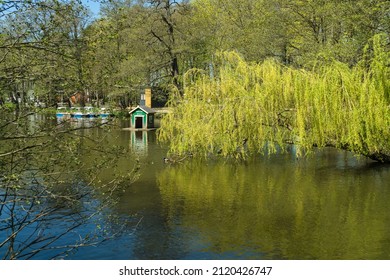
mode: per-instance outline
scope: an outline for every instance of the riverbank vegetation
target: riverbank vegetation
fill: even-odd
[[[331,146],[347,149],[380,161],[389,161],[389,77],[390,3],[384,0],[332,1],[239,0],[234,2],[215,0],[176,1],[168,0],[139,1],[119,0],[101,3],[101,14],[93,18],[86,7],[78,1],[35,0],[23,1],[1,1],[0,18],[1,27],[0,48],[0,106],[7,108],[18,108],[30,105],[54,106],[58,102],[67,100],[76,93],[81,100],[99,104],[107,102],[124,108],[137,102],[139,94],[145,87],[153,87],[154,97],[163,102],[170,95],[170,105],[175,107],[175,112],[164,120],[160,140],[171,140],[173,151],[182,153],[186,150],[194,154],[218,153],[222,155],[242,155],[248,151],[272,151],[286,142],[299,144],[301,153],[315,147]]]

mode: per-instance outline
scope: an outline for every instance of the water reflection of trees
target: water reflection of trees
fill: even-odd
[[[163,201],[164,208],[169,218],[180,217],[180,227],[188,228],[197,233],[209,247],[204,249],[219,254],[230,252],[236,252],[250,258],[295,259],[385,259],[390,258],[390,245],[388,241],[390,236],[390,207],[388,203],[390,196],[390,190],[385,187],[390,177],[390,171],[386,169],[377,169],[357,162],[343,161],[344,154],[329,152],[305,161],[294,161],[286,157],[255,161],[248,164],[206,163],[193,162],[165,169],[157,178]],[[177,222],[170,225],[175,228]]]

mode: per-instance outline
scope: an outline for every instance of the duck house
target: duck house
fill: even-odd
[[[152,108],[142,105],[137,106],[137,107],[130,111],[131,127],[134,129],[144,130],[151,129],[155,129],[154,124],[155,112]]]

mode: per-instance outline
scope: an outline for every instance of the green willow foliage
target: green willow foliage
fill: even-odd
[[[384,162],[390,162],[390,73],[389,69],[390,57],[383,47],[383,39],[379,36],[375,36],[366,48],[365,56],[353,69],[338,61],[317,63],[316,67],[311,71],[286,67],[273,60],[267,60],[260,64],[246,62],[236,52],[222,52],[217,55],[213,73],[207,73],[196,70],[189,71],[184,78],[184,94],[176,93],[171,96],[170,105],[173,111],[162,119],[159,140],[170,143],[170,153],[182,155],[189,152],[195,155],[206,157],[213,153],[226,157],[244,157],[252,153],[271,153],[285,148],[287,144],[295,143],[298,147],[298,155],[308,152],[314,147],[330,146],[347,150]]]

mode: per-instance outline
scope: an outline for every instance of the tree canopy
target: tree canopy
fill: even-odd
[[[164,117],[159,136],[162,141],[170,142],[172,152],[182,155],[186,153],[206,157],[212,154],[219,154],[226,157],[244,157],[249,154],[274,152],[278,149],[284,149],[287,144],[298,144],[298,155],[305,153],[313,148],[330,146],[348,150],[382,162],[390,162],[390,122],[389,69],[390,55],[385,49],[384,37],[377,35],[368,46],[366,50],[372,49],[372,56],[364,58],[351,68],[346,64],[335,60],[319,62],[311,71],[288,67],[272,59],[259,63],[246,62],[241,56],[234,52],[222,52],[217,56],[213,76],[198,70],[188,72],[184,79],[184,95],[176,94],[170,100],[173,112]]]
[[[195,127],[197,122],[203,125],[204,132],[172,141],[178,145],[175,150],[182,151],[181,141],[194,151],[196,144],[228,154],[238,147],[238,142],[245,140],[245,147],[256,147],[262,149],[266,140],[271,150],[274,142],[300,142],[301,147],[332,145],[384,160],[388,154],[388,122],[389,70],[388,55],[390,36],[390,2],[386,0],[328,1],[296,0],[239,0],[235,1],[211,0],[176,1],[172,0],[118,0],[103,2],[100,16],[94,19],[80,1],[36,0],[1,0],[0,13],[0,106],[10,101],[20,107],[35,103],[52,106],[78,92],[97,105],[107,102],[123,107],[136,104],[140,91],[151,86],[164,97],[168,93],[179,101],[170,101],[180,121],[193,120],[186,126]],[[164,140],[182,130],[169,115],[173,122],[161,134]],[[246,122],[254,124],[251,128],[236,124]],[[216,122],[212,129],[212,122],[203,124],[205,117]],[[172,88],[177,89],[180,94],[176,96]],[[215,138],[217,131],[225,133]],[[191,110],[183,111],[191,103]],[[221,139],[231,139],[223,144]],[[227,130],[232,136],[225,137]]]
[[[260,62],[272,57],[283,64],[300,68],[311,69],[318,57],[338,60],[353,67],[361,58],[368,40],[378,33],[385,34],[388,41],[390,32],[389,17],[390,3],[384,0],[370,1],[364,0],[352,1],[270,0],[241,0],[235,1],[209,0],[178,1],[168,0],[118,0],[103,2],[100,16],[96,18],[78,1],[36,0],[32,1],[16,0],[1,0],[0,5],[0,72],[1,102],[27,103],[40,100],[50,106],[80,91],[98,103],[109,101],[125,106],[135,102],[142,88],[149,86],[166,90],[172,84],[181,89],[183,74],[194,67],[211,72],[215,54],[219,51],[237,51],[247,61]]]

